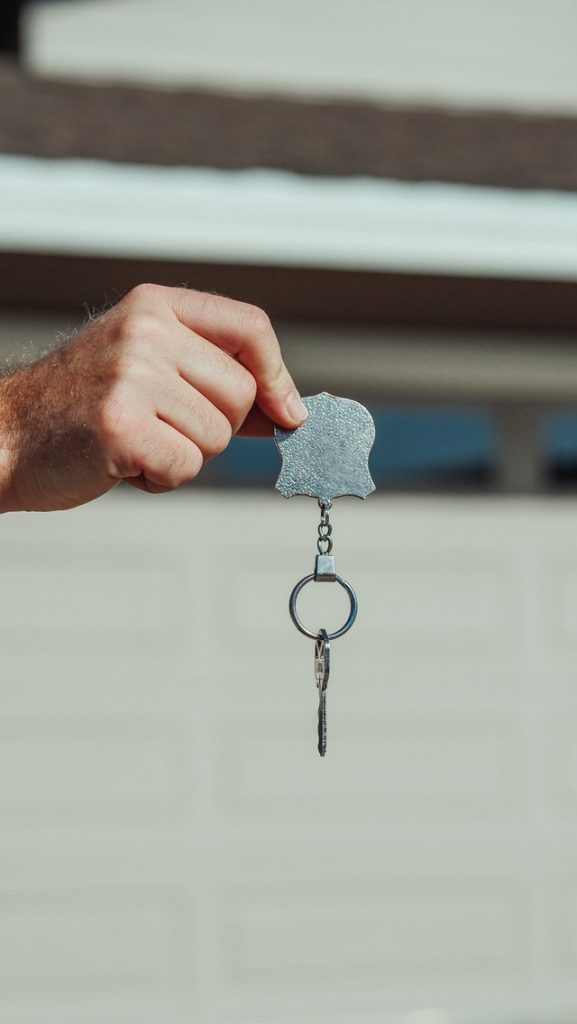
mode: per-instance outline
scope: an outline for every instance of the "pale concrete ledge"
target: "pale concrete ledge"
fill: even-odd
[[[442,402],[451,401],[497,405],[522,404],[537,407],[551,403],[574,406],[577,401],[577,351],[573,337],[453,331],[421,331],[356,327],[322,327],[312,324],[295,324],[279,321],[275,326],[289,365],[302,390],[313,393],[324,387],[339,393],[353,393],[373,400]],[[0,312],[0,359],[13,363],[36,358],[60,343],[82,324],[82,316],[62,315],[26,315]]]

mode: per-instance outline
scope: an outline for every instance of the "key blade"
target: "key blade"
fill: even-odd
[[[318,719],[318,751],[321,757],[325,756],[327,748],[327,725],[326,702],[326,697],[323,691],[319,700]]]

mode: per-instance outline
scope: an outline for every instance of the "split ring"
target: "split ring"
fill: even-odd
[[[296,606],[297,599],[302,589],[309,583],[315,579],[315,573],[303,577],[295,586],[290,596],[289,603],[289,612],[292,620],[297,629],[303,634],[308,637],[316,640],[318,635],[318,630],[314,632],[307,629],[301,621],[297,613]],[[336,575],[336,582],[340,584],[347,593],[350,601],[350,613],[345,623],[340,629],[328,634],[328,639],[333,640],[345,634],[352,626],[356,618],[358,609],[358,602],[355,591],[347,581]]]

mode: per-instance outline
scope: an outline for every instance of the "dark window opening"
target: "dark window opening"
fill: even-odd
[[[4,54],[17,57],[21,55],[22,39],[22,14],[24,6],[24,0],[2,0],[0,7],[0,54]]]

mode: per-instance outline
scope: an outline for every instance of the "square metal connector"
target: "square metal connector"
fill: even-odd
[[[314,582],[332,582],[336,581],[335,556],[326,554],[320,554],[316,556],[315,563]]]

